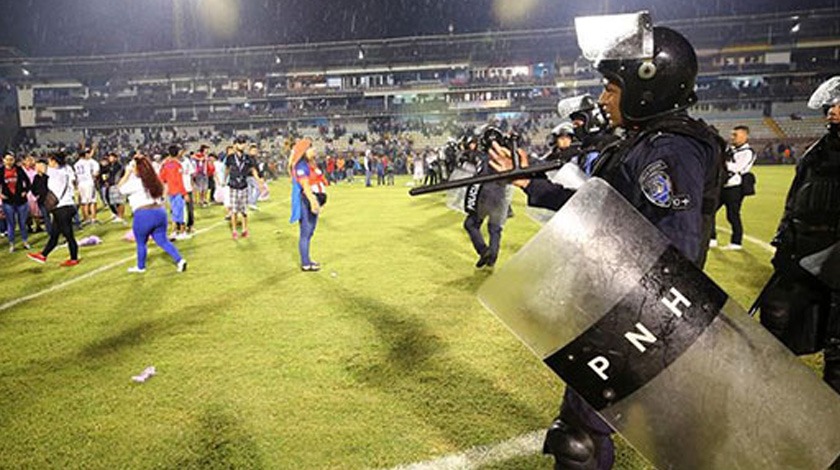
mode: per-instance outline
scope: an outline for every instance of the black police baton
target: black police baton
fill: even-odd
[[[520,166],[517,158],[515,161],[515,169],[507,171],[444,182],[438,184],[413,188],[409,192],[410,196],[415,196],[448,190],[471,185],[506,180],[513,180],[525,178],[531,178],[544,173],[560,169],[566,163],[559,160],[550,163],[546,163],[530,166],[526,168],[516,168]]]

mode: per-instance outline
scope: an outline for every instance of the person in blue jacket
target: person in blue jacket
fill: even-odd
[[[614,58],[617,54],[607,54],[608,59],[596,62],[596,69],[603,75],[605,86],[599,100],[611,127],[624,129],[624,138],[605,147],[592,170],[592,174],[607,181],[645,217],[669,238],[672,244],[688,258],[702,266],[711,233],[710,214],[714,214],[722,180],[722,139],[705,124],[689,117],[685,110],[697,101],[694,87],[697,70],[697,60],[693,47],[680,33],[664,27],[654,27],[653,32],[653,56],[642,58]],[[613,431],[579,395],[567,387],[559,415],[547,433],[543,452],[554,456],[556,469],[599,470],[613,468],[614,446],[610,436]],[[529,205],[557,210],[573,195],[573,191],[548,180],[536,179],[514,181],[527,195]],[[496,144],[490,153],[493,167],[499,172],[512,169],[511,151]],[[519,150],[520,165],[527,166],[527,154]]]

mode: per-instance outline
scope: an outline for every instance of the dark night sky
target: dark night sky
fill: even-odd
[[[453,25],[456,33],[563,26],[570,26],[575,15],[625,12],[649,9],[656,20],[722,15],[791,11],[813,8],[840,8],[840,0],[580,0],[576,1],[558,0],[0,0],[0,45],[14,46],[30,56],[83,55],[130,52],[170,50],[180,44],[184,48],[204,48],[363,39],[446,33],[449,25]],[[510,12],[515,5],[529,5],[530,9],[517,20],[503,21],[500,12]],[[207,18],[217,11],[216,18],[229,26],[229,34],[214,32]],[[175,28],[173,6],[178,1],[181,5],[181,27]],[[232,5],[239,14],[224,10],[224,5]],[[179,41],[175,33],[179,28],[181,32]]]

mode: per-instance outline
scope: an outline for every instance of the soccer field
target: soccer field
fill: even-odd
[[[333,186],[313,241],[313,256],[324,268],[318,273],[301,273],[297,257],[297,225],[289,225],[288,181],[274,182],[271,196],[252,217],[252,238],[232,241],[220,207],[196,209],[198,236],[177,245],[189,263],[189,271],[180,275],[163,251],[151,245],[148,271],[141,276],[125,273],[134,261],[134,244],[119,240],[127,228],[106,224],[84,230],[78,238],[95,234],[105,239],[102,245],[81,249],[82,263],[74,269],[58,268],[67,251],[60,248],[44,266],[31,263],[22,252],[0,254],[0,345],[0,468],[388,468],[437,458],[504,441],[545,428],[556,413],[564,385],[477,301],[475,292],[490,273],[473,268],[476,258],[461,224],[464,217],[445,208],[443,195],[409,198],[403,177],[393,187]],[[793,173],[793,167],[758,167],[758,196],[746,199],[743,212],[747,238],[743,252],[710,251],[707,271],[741,305],[747,308],[771,273],[769,247]],[[506,225],[499,265],[505,263],[540,227],[526,216],[523,194],[516,193],[513,218]],[[485,468],[551,468],[551,461],[532,452],[481,466]],[[633,450],[620,444],[618,468],[647,468]],[[145,383],[134,383],[130,378],[153,364],[158,374]],[[41,234],[30,239],[36,248],[46,243]],[[721,211],[718,227],[728,228]],[[721,242],[728,242],[728,233],[720,231]]]

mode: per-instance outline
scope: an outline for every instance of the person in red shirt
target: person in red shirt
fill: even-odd
[[[216,157],[214,154],[210,154],[207,158],[207,175],[208,179],[209,201],[211,203],[215,201],[216,181],[215,182],[216,169],[215,165]]]
[[[289,164],[289,170],[293,180],[292,199],[291,223],[300,222],[299,250],[301,261],[301,270],[311,272],[320,270],[320,264],[311,260],[310,255],[310,245],[321,210],[327,199],[326,190],[327,182],[317,165],[315,161],[315,151],[311,146],[311,140],[304,138],[295,144]]]
[[[331,183],[335,182],[335,159],[331,156],[327,156],[326,162],[327,180]]]
[[[184,215],[186,190],[183,183],[183,172],[181,164],[179,160],[181,155],[182,151],[177,145],[171,145],[168,150],[168,154],[161,167],[159,176],[165,187],[165,193],[168,198],[170,206],[170,210],[175,227],[175,233],[169,238],[179,240],[188,238],[185,229],[186,227]]]
[[[24,170],[18,165],[13,155],[6,154],[3,161],[0,197],[6,221],[7,235],[10,244],[9,251],[14,253],[15,245],[15,221],[17,220],[20,230],[24,248],[29,249],[26,221],[29,215],[29,210],[27,194],[30,190],[30,182]]]

